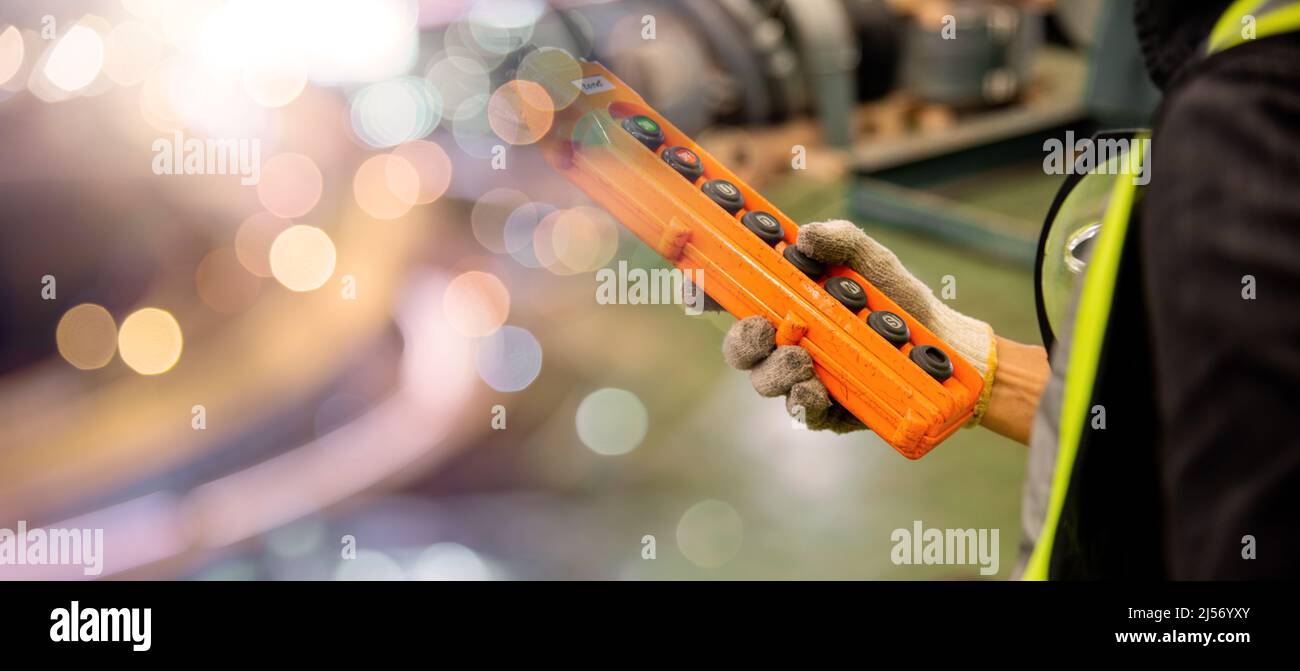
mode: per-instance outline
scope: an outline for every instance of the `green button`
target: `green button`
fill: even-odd
[[[659,126],[655,121],[645,116],[638,116],[635,122],[643,131],[650,133],[654,133],[659,131]]]

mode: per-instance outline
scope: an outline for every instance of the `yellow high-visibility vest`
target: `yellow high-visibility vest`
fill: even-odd
[[[1023,575],[1025,580],[1044,580],[1055,577],[1052,572],[1052,558],[1084,432],[1088,429],[1097,376],[1114,301],[1116,283],[1135,205],[1139,199],[1141,186],[1124,174],[1111,170],[1105,175],[1114,179],[1109,200],[1086,265],[1075,308],[1061,409],[1055,468],[1043,528]],[[1209,56],[1252,40],[1300,30],[1300,3],[1295,0],[1237,0],[1222,14],[1207,40],[1204,55]],[[1131,173],[1135,175],[1149,156],[1135,151],[1126,155]]]

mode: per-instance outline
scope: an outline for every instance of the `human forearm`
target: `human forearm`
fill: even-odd
[[[1045,349],[1040,346],[1022,344],[1000,336],[996,336],[996,364],[988,406],[980,425],[1023,444],[1027,444],[1036,409],[1042,392],[1050,376],[1050,367]]]

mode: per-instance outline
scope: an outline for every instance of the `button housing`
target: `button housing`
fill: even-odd
[[[687,148],[679,146],[665,147],[661,153],[661,158],[685,178],[693,182],[703,175],[703,166],[699,156]]]
[[[866,293],[862,286],[851,278],[836,276],[826,280],[823,287],[830,295],[852,312],[856,313],[867,307]]]
[[[712,200],[730,214],[734,214],[744,207],[744,197],[739,188],[727,180],[715,179],[705,182],[700,189]]]
[[[827,272],[827,266],[823,263],[805,255],[794,245],[787,245],[782,252],[785,259],[806,275],[814,279],[818,279]]]
[[[914,362],[924,371],[940,382],[947,380],[953,373],[953,364],[949,357],[942,349],[932,345],[925,344],[913,347],[909,353],[909,358]]]
[[[621,126],[645,146],[653,151],[658,149],[666,141],[662,129],[658,123],[646,115],[633,115],[623,119]]]
[[[741,217],[741,223],[748,229],[769,245],[774,245],[784,240],[784,229],[778,220],[768,212],[762,211],[750,211]]]
[[[906,322],[895,313],[883,310],[872,311],[867,317],[865,322],[875,331],[896,347],[900,347],[910,341],[911,334]]]

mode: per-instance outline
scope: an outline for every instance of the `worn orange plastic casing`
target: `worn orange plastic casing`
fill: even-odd
[[[777,326],[777,344],[802,346],[810,352],[816,372],[834,398],[905,457],[919,459],[963,424],[972,414],[983,384],[979,371],[862,277],[846,267],[832,267],[822,279],[814,281],[784,259],[780,251],[797,240],[798,225],[650,107],[642,98],[597,62],[582,62],[583,78],[571,83],[582,91],[572,105],[556,112],[553,126],[540,143],[549,162],[647,244],[682,271],[703,270],[703,290],[738,319],[760,314]],[[907,355],[918,344],[936,345],[949,355],[955,372],[942,384],[918,367]],[[873,310],[887,310],[900,316],[910,329],[911,341],[896,348],[867,325],[864,318]],[[855,314],[822,289],[826,278],[847,276],[865,288],[869,307]],[[784,227],[784,241],[770,247],[741,224],[739,218],[752,209],[770,212]],[[684,146],[700,156],[704,174],[693,183],[679,174],[658,155],[665,146]],[[724,179],[737,186],[745,198],[745,207],[733,215],[708,198],[698,187],[709,179]],[[620,126],[621,118],[642,114],[658,122],[666,143],[653,152]]]

